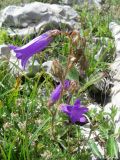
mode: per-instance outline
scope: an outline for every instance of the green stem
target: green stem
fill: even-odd
[[[51,112],[52,114],[51,129],[51,131],[53,140],[56,140],[55,131],[55,121],[57,110],[56,108],[56,110]]]

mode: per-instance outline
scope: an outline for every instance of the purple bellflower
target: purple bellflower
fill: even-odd
[[[64,84],[63,88],[61,83],[55,88],[51,94],[50,98],[50,102],[53,104],[60,99],[61,93],[62,93],[62,89],[67,90],[68,90],[68,89],[70,86],[70,80],[66,80],[65,79]]]
[[[73,106],[68,104],[63,104],[60,106],[60,110],[69,116],[70,119],[72,123],[80,122],[81,123],[86,123],[87,121],[87,120],[84,114],[87,112],[88,112],[88,108],[84,107],[80,104],[80,100],[78,99],[77,99],[74,104]]]
[[[21,47],[13,46],[14,45],[9,45],[9,48],[15,52],[16,53],[16,57],[19,59],[21,59],[21,64],[24,69],[25,69],[26,64],[29,58],[33,56],[35,54],[40,52],[46,48],[52,41],[53,40],[53,36],[58,35],[56,34],[60,34],[60,31],[58,30],[51,30],[47,32],[46,32],[38,37],[35,38],[25,45]]]

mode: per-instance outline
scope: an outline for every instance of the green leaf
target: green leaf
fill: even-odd
[[[73,66],[68,73],[66,78],[71,79],[69,80],[74,80],[79,81],[79,73],[75,67]],[[59,59],[62,64],[63,67],[66,68],[67,60],[67,58],[65,56],[61,55],[59,55]]]
[[[94,140],[92,139],[90,139],[88,143],[89,143],[90,148],[92,149],[92,153],[99,158],[103,158],[103,157],[98,148]]]
[[[113,157],[118,158],[118,146],[116,141],[114,137],[112,136],[114,135],[111,135],[108,140],[106,146],[107,151],[107,155],[111,158],[115,158]]]
[[[71,69],[68,74],[67,77],[68,79],[73,80],[79,81],[79,73],[75,67],[71,68]]]
[[[63,45],[62,52],[65,56],[68,56],[70,45],[69,47],[69,43],[66,43]]]
[[[88,79],[90,80],[86,80],[88,81],[84,84],[85,85],[81,87],[78,93],[78,96],[81,92],[85,92],[83,91],[87,90],[87,88],[96,83],[97,82],[98,82],[103,78],[103,74],[102,73],[98,73],[100,74],[97,74],[93,76],[91,76],[93,77]]]
[[[8,160],[7,159],[5,152],[0,144],[1,155],[3,156],[4,160]]]

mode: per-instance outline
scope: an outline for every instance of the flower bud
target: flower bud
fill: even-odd
[[[68,89],[69,91],[70,84],[70,80],[65,79],[67,80],[64,81],[64,85],[63,85],[60,83],[52,92],[50,97],[48,101],[48,104],[46,104],[50,107],[51,106],[61,98],[62,92],[64,95],[63,90],[65,93]]]

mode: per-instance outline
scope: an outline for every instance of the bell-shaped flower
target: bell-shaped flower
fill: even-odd
[[[43,34],[35,38],[25,45],[21,47],[13,46],[14,45],[9,45],[9,48],[15,52],[16,53],[16,57],[21,60],[21,64],[24,69],[25,69],[26,64],[29,58],[31,57],[35,54],[40,52],[46,48],[52,41],[54,36],[60,34],[60,31],[58,30],[51,30],[47,32],[46,32]]]
[[[68,89],[70,86],[70,80],[66,80],[64,81],[64,85],[63,87],[61,82],[56,88],[55,88],[51,94],[49,101],[49,106],[53,104],[60,99],[62,91],[63,90],[68,90]]]
[[[78,99],[77,99],[74,104],[74,105],[65,104],[61,104],[60,109],[60,110],[66,114],[70,119],[72,123],[80,122],[81,123],[86,123],[87,121],[86,116],[85,118],[85,113],[88,112],[88,108],[85,107],[80,104],[80,100]]]

